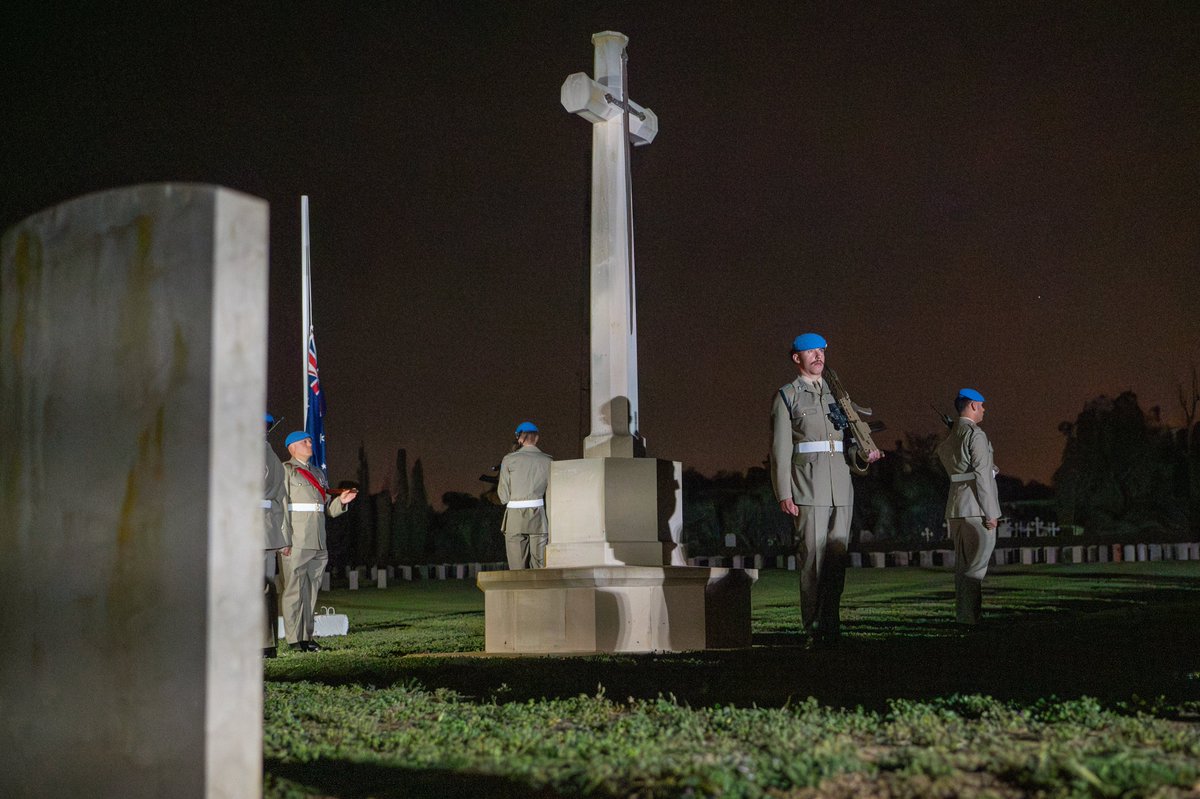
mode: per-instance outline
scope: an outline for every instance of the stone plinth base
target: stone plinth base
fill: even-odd
[[[546,553],[546,566],[557,568],[596,566],[657,566],[665,564],[682,566],[685,562],[681,544],[682,518],[682,465],[677,462],[647,458],[592,458],[552,462],[546,499],[550,538]]]
[[[750,588],[757,579],[757,570],[682,567],[601,566],[593,567],[554,568],[480,573],[476,583],[485,594],[485,648],[488,653],[581,653],[679,651],[750,646]]]

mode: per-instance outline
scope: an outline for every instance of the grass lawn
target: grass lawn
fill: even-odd
[[[988,624],[965,633],[953,626],[952,574],[916,568],[851,570],[843,603],[845,642],[834,651],[805,651],[800,637],[795,573],[765,571],[754,589],[754,646],[751,650],[657,655],[496,657],[483,655],[483,596],[470,582],[423,583],[323,594],[320,602],[350,616],[351,635],[323,641],[326,652],[284,655],[265,664],[265,793],[269,796],[391,797],[726,796],[730,797],[1109,796],[1200,797],[1200,564],[1171,562],[999,568],[984,585]]]

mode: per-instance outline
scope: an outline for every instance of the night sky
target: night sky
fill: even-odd
[[[1168,423],[1182,421],[1175,388],[1200,361],[1200,3],[893,4],[408,3],[284,3],[280,12],[204,9],[83,12],[46,3],[8,14],[0,36],[5,101],[0,228],[83,193],[146,182],[213,182],[263,197],[271,205],[269,406],[289,430],[301,426],[299,196],[310,195],[316,340],[327,401],[330,477],[352,479],[364,441],[378,491],[399,446],[424,463],[430,493],[483,490],[476,477],[505,453],[516,423],[531,418],[543,428],[542,448],[560,458],[578,457],[586,434],[589,124],[561,109],[558,89],[569,73],[592,70],[591,33],[611,28],[629,35],[630,96],[658,113],[660,135],[633,155],[642,428],[651,453],[709,473],[758,466],[767,456],[772,393],[795,375],[787,349],[797,333],[816,330],[829,340],[828,360],[855,397],[889,425],[878,442],[941,429],[929,402],[947,410],[958,387],[975,386],[988,397],[987,426],[1002,472],[1048,482],[1063,450],[1059,427],[1095,396],[1132,389]]]

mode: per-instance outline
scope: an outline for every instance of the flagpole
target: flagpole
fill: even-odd
[[[302,273],[302,344],[301,348],[302,358],[302,381],[303,411],[301,418],[307,420],[309,405],[308,360],[309,340],[312,327],[311,316],[311,293],[310,276],[311,272],[308,195],[301,196]]]

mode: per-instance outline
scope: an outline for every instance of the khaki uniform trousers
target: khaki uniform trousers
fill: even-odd
[[[545,552],[548,540],[548,533],[505,533],[505,539],[506,553],[509,570],[518,570],[526,568],[545,568]]]
[[[263,645],[263,649],[275,647],[277,643],[277,631],[279,611],[279,597],[276,584],[278,550],[266,550],[264,556],[264,586],[266,622],[264,630],[265,634]]]
[[[318,595],[323,573],[328,562],[328,550],[302,549],[293,546],[289,555],[282,557],[282,568],[284,587],[282,598],[284,624],[287,643],[292,644],[301,641],[312,641]]]
[[[955,567],[956,622],[974,625],[980,621],[982,613],[982,585],[996,542],[996,531],[985,528],[983,516],[948,519],[948,531],[954,545]]]
[[[797,545],[797,559],[799,563],[801,620],[808,632],[820,631],[821,635],[837,636],[840,630],[840,600],[843,593],[848,556],[849,530],[853,507],[798,505],[799,514],[794,520]]]

